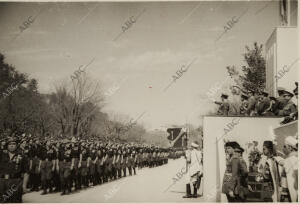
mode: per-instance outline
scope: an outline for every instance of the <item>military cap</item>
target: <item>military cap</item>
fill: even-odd
[[[225,143],[225,147],[231,147],[235,149],[236,148],[240,147],[240,146],[237,142],[233,141],[234,142],[229,142]]]
[[[241,99],[242,98],[246,100],[248,99],[248,96],[246,94],[242,93],[241,95]]]
[[[285,88],[281,87],[277,87],[277,92],[281,91],[285,91]]]
[[[252,89],[249,89],[248,92],[248,94],[252,94],[256,93],[256,91]]]
[[[277,90],[278,94],[281,95],[284,93],[285,89],[285,88],[282,87],[278,87]]]
[[[283,96],[288,96],[293,97],[293,94],[290,92],[285,90],[283,93]]]
[[[261,95],[264,95],[262,96],[268,97],[269,93],[265,90],[263,90],[262,92],[261,90]]]
[[[243,153],[244,151],[244,149],[243,148],[239,146],[240,147],[236,147],[234,150],[235,152],[239,152]]]
[[[221,98],[227,99],[228,97],[228,95],[227,94],[223,94],[222,93]]]
[[[7,140],[7,144],[13,143],[17,143],[17,138],[15,137],[9,137]]]

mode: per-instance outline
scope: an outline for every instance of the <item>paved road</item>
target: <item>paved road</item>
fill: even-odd
[[[41,192],[34,192],[26,194],[23,197],[24,202],[53,203],[61,202],[68,203],[95,203],[104,202],[108,203],[113,202],[199,202],[203,201],[203,197],[187,199],[183,199],[182,196],[185,195],[185,176],[175,182],[172,178],[177,176],[176,175],[185,166],[185,160],[181,158],[176,160],[169,160],[169,164],[154,168],[145,168],[141,170],[138,170],[137,175],[133,176],[128,176],[115,181],[96,186],[67,195],[62,196],[58,193],[53,193],[45,195],[40,195]]]

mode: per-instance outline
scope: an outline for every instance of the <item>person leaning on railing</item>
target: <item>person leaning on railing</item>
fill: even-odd
[[[228,100],[228,95],[226,94],[222,94],[221,97],[221,102],[215,101],[213,102],[218,105],[219,105],[219,108],[217,112],[218,115],[228,115],[230,106]]]

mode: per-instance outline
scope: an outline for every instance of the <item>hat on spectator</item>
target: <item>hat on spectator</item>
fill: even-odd
[[[228,95],[227,94],[223,94],[222,93],[221,98],[227,99],[228,97]]]
[[[283,90],[283,96],[288,96],[293,97],[293,94],[290,92],[285,90],[284,92]]]
[[[243,153],[244,151],[244,149],[243,148],[239,146],[240,147],[237,147],[233,150],[236,152],[238,152]]]
[[[242,98],[246,100],[248,99],[248,95],[244,93],[242,93],[241,95],[241,99]]]
[[[9,137],[7,141],[7,144],[13,143],[17,143],[17,141],[16,137]]]
[[[292,136],[287,136],[289,137],[286,137],[284,142],[286,146],[287,145],[290,146],[295,149],[297,148],[297,144],[298,142],[296,138]]]
[[[264,95],[262,96],[268,97],[269,93],[265,90],[263,90],[262,92],[261,90],[261,95]]]
[[[283,94],[283,93],[285,90],[286,89],[282,87],[278,87],[277,90],[277,91],[279,95]]]
[[[225,147],[231,147],[235,149],[241,146],[236,142],[234,140],[233,142],[229,142],[225,143]]]

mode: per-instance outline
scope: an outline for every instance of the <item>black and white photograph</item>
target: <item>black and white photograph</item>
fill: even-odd
[[[298,0],[253,0],[137,1],[111,1],[43,1],[39,0],[21,1],[0,1],[0,203],[165,203],[298,202],[298,77],[299,59]]]

